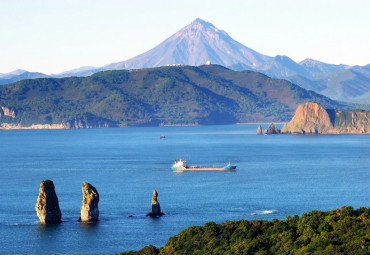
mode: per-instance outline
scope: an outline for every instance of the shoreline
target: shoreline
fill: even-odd
[[[88,129],[119,128],[128,128],[143,127],[141,126],[129,126],[107,127],[76,127],[78,128],[73,127],[69,127],[64,124],[33,124],[30,126],[24,126],[6,123],[0,123],[0,131],[19,130],[57,130],[66,129],[64,130],[71,129]],[[370,135],[370,132],[364,132],[358,131],[360,132],[346,131],[348,132],[329,131],[331,132],[319,133],[306,133],[306,134],[291,132],[285,132],[279,134],[288,135],[301,135],[305,136],[314,135]],[[219,126],[217,125],[211,125],[189,124],[175,124],[171,125],[147,126],[150,127],[184,127],[205,126]],[[261,123],[253,122],[244,123],[224,124],[222,125],[268,125],[272,123],[267,122]],[[288,122],[274,122],[274,124],[280,124],[284,125]]]
[[[6,123],[2,123],[0,126],[0,130],[39,130],[44,129],[42,130],[49,129],[69,129],[63,124],[33,124],[30,126],[25,126],[17,125]]]
[[[250,124],[259,125],[257,124],[264,125],[270,125],[271,123],[276,124],[285,124],[288,122],[260,122],[262,123],[256,122],[248,122],[244,123],[234,123],[237,125],[252,125]]]
[[[72,128],[68,127],[64,124],[33,124],[30,126],[23,126],[19,124],[1,123],[0,126],[0,130],[32,130],[53,129],[91,129],[91,127],[76,128]],[[183,127],[204,126],[218,126],[216,125],[212,125],[190,124],[165,124],[167,125],[151,126],[154,127]],[[268,122],[260,123],[254,122],[250,122],[245,123],[223,124],[221,125],[268,125],[272,123]],[[96,128],[120,128],[137,127],[141,127],[139,126],[119,126],[117,127],[93,127]],[[276,124],[284,124],[287,122],[273,122]]]

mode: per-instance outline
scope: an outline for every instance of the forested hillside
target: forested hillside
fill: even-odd
[[[292,217],[288,217],[284,220],[279,220],[275,219],[271,221],[259,220],[251,220],[229,221],[219,224],[212,222],[207,223],[203,226],[194,226],[181,231],[176,236],[170,237],[164,247],[158,248],[151,245],[145,247],[139,251],[122,252],[121,255],[168,254],[256,254],[260,255],[287,254],[341,254],[352,255],[370,254],[370,208],[360,208],[355,210],[351,207],[344,207],[331,211],[313,211],[303,214],[300,218],[296,215]]]
[[[26,126],[33,124],[63,124],[68,128],[95,127],[108,127],[134,125],[214,124],[226,124],[240,122],[286,121],[290,119],[298,105],[306,101],[318,102],[326,108],[336,108],[347,109],[348,105],[341,104],[313,92],[301,88],[285,80],[272,79],[262,74],[250,71],[237,72],[217,65],[206,65],[201,67],[181,66],[175,66],[133,70],[108,71],[100,72],[88,77],[52,78],[44,78],[22,81],[0,87],[0,123],[8,123]]]

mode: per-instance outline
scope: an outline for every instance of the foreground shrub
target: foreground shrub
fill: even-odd
[[[301,216],[288,217],[284,220],[279,220],[275,219],[271,221],[259,220],[251,220],[229,221],[219,224],[212,222],[206,223],[203,227],[199,226],[193,226],[179,232],[176,236],[170,237],[165,246],[158,249],[153,246],[147,246],[138,251],[121,252],[121,255],[172,254],[252,254],[266,255],[271,254],[321,254],[325,255],[336,254],[370,254],[370,208],[360,208],[355,210],[351,207],[342,207],[342,208],[330,211],[312,211]]]

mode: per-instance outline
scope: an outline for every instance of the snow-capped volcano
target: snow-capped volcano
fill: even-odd
[[[200,65],[205,64],[208,60],[215,64],[226,66],[242,65],[248,67],[258,66],[272,58],[264,55],[263,55],[241,44],[230,37],[225,31],[217,29],[214,25],[198,18],[188,25],[152,49],[140,55],[125,61],[111,64],[103,68],[108,70],[117,69],[127,69],[164,66],[177,64],[186,65]]]

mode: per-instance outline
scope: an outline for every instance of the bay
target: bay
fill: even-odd
[[[370,206],[370,135],[320,135],[306,136],[280,135],[256,136],[257,125],[226,125],[222,126],[156,127],[112,129],[50,130],[22,130],[0,131],[0,254],[113,254],[129,250],[135,250],[150,244],[162,247],[169,238],[188,226],[201,225],[209,221],[222,222],[227,220],[252,219],[283,219],[288,215],[300,214],[313,210],[331,210],[347,204],[355,208]],[[40,225],[34,208],[37,198],[40,180],[53,179],[59,199],[63,223],[56,225]],[[82,224],[77,222],[82,199],[81,182],[88,182],[95,186],[100,194],[100,221],[95,224]],[[170,170],[173,161],[181,157],[193,165],[222,166],[230,162],[238,166],[236,172],[195,172],[175,173]],[[149,218],[144,215],[149,212],[153,188],[157,190],[162,210],[166,215],[160,218]],[[159,139],[160,134],[166,134],[166,139]]]

